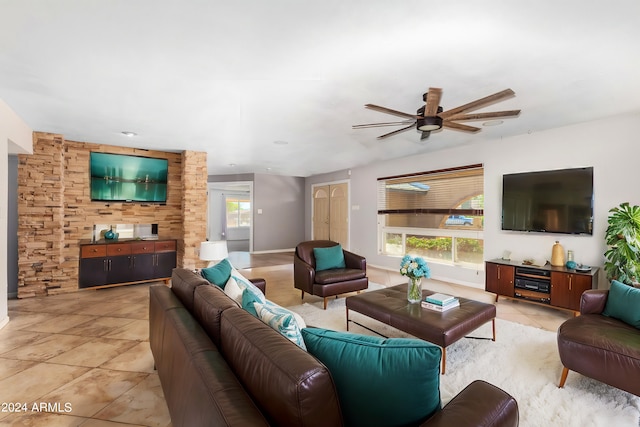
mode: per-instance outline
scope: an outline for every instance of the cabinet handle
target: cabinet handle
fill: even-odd
[[[498,265],[497,272],[497,279],[500,280],[500,270],[501,270],[499,266]]]
[[[107,262],[107,261],[105,258],[103,261],[103,271],[108,271]]]
[[[572,288],[572,275],[569,275],[569,289],[571,292]]]

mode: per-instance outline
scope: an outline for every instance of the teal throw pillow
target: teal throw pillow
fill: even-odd
[[[422,340],[401,338],[382,338],[316,328],[304,328],[302,333],[307,350],[327,366],[336,385],[338,395],[346,426],[397,426],[418,425],[440,409],[440,391],[439,387],[441,351],[439,347]]]
[[[346,264],[344,258],[343,250],[340,244],[335,246],[326,248],[314,248],[313,250],[316,263],[316,271],[328,270],[329,269],[345,268]]]
[[[211,283],[216,285],[224,289],[224,287],[228,280],[231,274],[232,267],[228,260],[224,259],[214,266],[202,269],[201,274],[205,279]]]
[[[265,323],[277,331],[282,335],[306,351],[306,349],[301,332],[301,328],[293,312],[268,300],[265,303],[255,302],[254,307],[259,318]]]
[[[640,289],[629,286],[613,279],[610,287],[603,315],[620,320],[636,328],[640,329]]]

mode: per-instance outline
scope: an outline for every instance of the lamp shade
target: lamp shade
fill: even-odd
[[[208,261],[219,261],[225,259],[228,255],[227,242],[223,240],[221,241],[209,241],[201,242],[200,249],[200,259]]]

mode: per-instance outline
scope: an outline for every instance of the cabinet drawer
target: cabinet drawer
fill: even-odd
[[[130,255],[131,253],[131,244],[129,243],[115,243],[107,245],[107,255],[109,256],[126,255]]]
[[[135,254],[154,253],[155,249],[154,242],[150,242],[146,241],[148,242],[137,242],[131,243],[132,253]]]
[[[155,243],[155,251],[158,252],[172,252],[176,251],[176,241],[158,241],[156,242]]]
[[[105,257],[107,252],[106,249],[106,245],[86,245],[81,247],[81,258],[86,258]]]

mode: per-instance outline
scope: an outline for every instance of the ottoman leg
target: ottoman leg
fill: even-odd
[[[561,388],[563,388],[567,378],[569,370],[567,367],[563,367],[563,370],[561,376],[560,382],[558,387]]]
[[[496,342],[496,330],[495,323],[495,319],[496,318],[492,319],[492,330],[493,336],[492,341]]]
[[[444,346],[442,349],[442,358],[441,365],[442,363],[441,370],[441,374],[443,375],[445,374],[446,364],[446,349]]]

